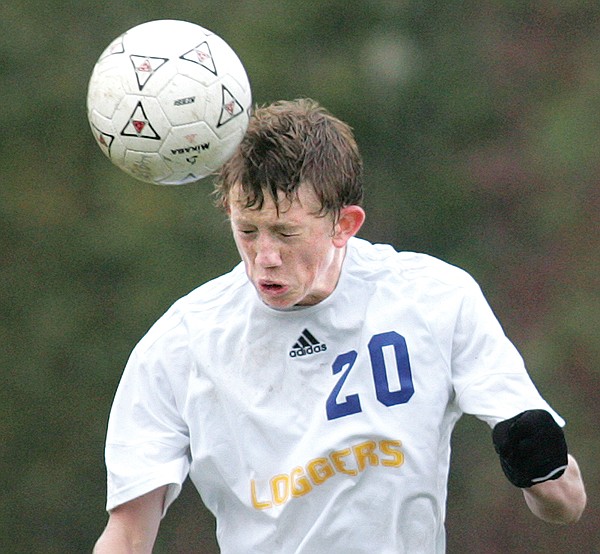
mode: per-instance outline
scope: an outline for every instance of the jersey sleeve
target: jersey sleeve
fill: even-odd
[[[163,514],[178,495],[189,470],[189,436],[188,429],[180,414],[183,385],[189,364],[185,341],[171,330],[165,334],[159,324],[157,329],[153,328],[135,348],[125,368],[115,396],[108,423],[105,456],[107,471],[107,511],[164,485],[168,485]]]
[[[492,427],[497,423],[529,409],[543,409],[549,411],[562,427],[565,422],[548,404],[542,397],[528,374],[522,357],[504,332],[478,285],[469,277],[460,309],[457,318],[452,347],[452,373],[457,402],[462,412],[474,415]]]

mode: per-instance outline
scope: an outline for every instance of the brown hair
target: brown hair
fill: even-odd
[[[342,207],[353,205],[361,205],[363,200],[362,171],[362,160],[351,129],[347,124],[336,118],[312,99],[300,99],[293,101],[281,101],[257,108],[251,116],[248,129],[240,145],[233,156],[220,170],[216,184],[217,206],[227,210],[230,190],[239,183],[246,207],[262,208],[267,193],[278,208],[278,193],[283,192],[288,200],[294,200],[300,185],[305,183],[312,187],[321,204],[320,215],[332,214],[336,220]]]

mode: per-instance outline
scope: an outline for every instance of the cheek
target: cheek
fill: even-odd
[[[235,244],[237,248],[239,255],[246,265],[250,263],[253,258],[251,251],[250,245],[249,245],[238,239],[234,239]]]
[[[315,241],[315,243],[311,244],[302,252],[297,261],[301,269],[308,273],[318,273],[325,267],[329,265],[333,257],[331,249],[324,246],[321,242]]]

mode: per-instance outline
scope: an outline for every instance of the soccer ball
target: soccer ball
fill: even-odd
[[[231,157],[246,131],[251,108],[251,89],[245,69],[237,55],[225,41],[205,28],[189,22],[174,20],[157,20],[136,26],[115,39],[100,56],[90,78],[87,99],[88,117],[92,131],[102,151],[117,166],[138,180],[169,185],[191,183],[214,173]]]

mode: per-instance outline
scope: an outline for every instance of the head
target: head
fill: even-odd
[[[235,241],[249,277],[263,301],[272,307],[287,308],[294,305],[315,304],[329,295],[337,284],[347,242],[360,228],[364,220],[362,178],[362,161],[350,127],[332,115],[314,101],[304,99],[295,101],[284,101],[257,108],[251,118],[247,132],[235,154],[222,168],[216,185],[217,203],[229,214]]]
[[[300,99],[295,101],[281,101],[257,108],[252,115],[245,137],[234,155],[222,168],[216,185],[217,205],[227,211],[231,187],[240,186],[245,205],[260,209],[268,196],[277,206],[281,195],[291,202],[294,198],[301,184],[308,185],[314,192],[320,204],[319,214],[332,214],[336,219],[342,207],[352,205],[362,205],[363,199],[362,174],[362,160],[351,129],[347,124],[334,117],[316,102],[309,99]]]

